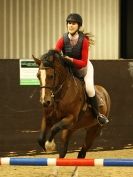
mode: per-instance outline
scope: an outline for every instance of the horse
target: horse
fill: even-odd
[[[39,68],[38,71],[37,76],[40,82],[40,101],[43,106],[43,114],[41,126],[40,135],[38,141],[39,145],[44,149],[44,151],[50,150],[54,150],[56,146],[54,139],[57,133],[61,132],[61,146],[59,149],[59,158],[65,158],[68,149],[69,141],[73,133],[77,130],[82,128],[86,129],[85,141],[83,145],[78,154],[77,158],[85,158],[87,151],[89,150],[97,136],[100,135],[101,129],[102,131],[103,126],[101,126],[96,118],[94,118],[90,105],[86,103],[87,97],[84,85],[84,81],[73,74],[72,70],[72,66],[70,63],[66,62],[64,57],[57,51],[52,49],[50,50],[39,58],[35,58],[33,55],[34,62],[35,61]],[[104,87],[99,85],[95,85],[96,94],[98,98],[100,112],[108,117],[109,116],[111,100],[109,95],[107,91]],[[72,176],[76,176],[77,167],[76,167]]]

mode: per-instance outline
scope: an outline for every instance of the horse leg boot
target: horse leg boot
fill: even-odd
[[[96,95],[93,97],[88,97],[88,101],[86,102],[89,102],[91,104],[92,108],[92,112],[95,117],[96,119],[97,117],[97,121],[98,120],[100,125],[103,125],[108,123],[109,121],[107,117],[99,112],[98,104]]]

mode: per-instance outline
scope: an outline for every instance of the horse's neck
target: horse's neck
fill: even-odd
[[[66,73],[66,77],[64,79],[64,85],[62,89],[62,92],[61,97],[65,97],[65,94],[67,97],[68,95],[67,100],[69,96],[69,100],[72,100],[79,95],[80,92],[83,86],[82,82],[69,71],[69,68]]]
[[[56,64],[56,68],[60,74],[60,84],[58,84],[62,86],[60,87],[62,87],[58,96],[60,96],[57,98],[61,99],[66,95],[68,94],[69,96],[71,91],[72,96],[71,94],[72,97],[76,96],[83,85],[81,81],[76,77],[74,75],[70,68],[64,66],[60,63],[59,62],[57,66]],[[70,97],[69,99],[71,99]]]
[[[64,67],[61,63],[58,63],[56,66],[57,72],[61,73],[60,74],[60,80],[59,78],[60,82],[61,84],[67,77],[69,73],[69,72],[68,68]]]

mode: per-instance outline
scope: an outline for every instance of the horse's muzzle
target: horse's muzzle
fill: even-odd
[[[50,102],[51,101],[45,101],[47,102],[43,102],[43,107],[49,107],[51,105]]]
[[[52,104],[52,101],[48,100],[42,100],[44,101],[40,101],[43,106],[44,107],[48,107],[52,106],[53,102]]]

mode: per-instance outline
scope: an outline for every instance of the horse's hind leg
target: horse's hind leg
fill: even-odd
[[[66,155],[68,147],[69,138],[71,134],[71,131],[67,129],[63,129],[65,130],[62,130],[61,135],[61,143],[59,147],[58,148],[59,154],[59,158],[64,158]],[[52,169],[54,170],[51,170],[51,175],[50,173],[49,177],[57,177],[59,172],[59,167],[57,166]]]
[[[88,129],[87,130],[85,140],[85,142],[83,146],[79,152],[78,154],[78,158],[85,158],[86,157],[86,153],[88,149],[90,149],[94,141],[98,135],[100,135],[101,130],[101,126],[98,124]]]
[[[83,146],[79,152],[78,154],[78,158],[84,158],[86,157],[86,153],[87,151],[92,145],[96,137],[100,134],[101,130],[101,126],[98,124],[88,129],[86,133],[85,142]],[[75,167],[71,177],[77,177],[78,175],[78,167]]]
[[[72,133],[71,130],[65,129],[63,131],[62,129],[61,140],[61,144],[59,148],[59,158],[64,158],[66,155],[68,148],[69,139]]]

